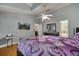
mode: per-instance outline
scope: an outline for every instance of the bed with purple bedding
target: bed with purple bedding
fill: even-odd
[[[46,36],[34,37],[26,39],[20,39],[20,41],[18,45],[18,51],[19,51],[25,56],[79,56],[79,33],[76,33],[74,37],[73,38],[69,38],[54,36]]]

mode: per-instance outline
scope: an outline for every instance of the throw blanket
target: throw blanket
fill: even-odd
[[[77,33],[73,38],[69,38],[54,36],[48,36],[34,37],[27,39],[21,39],[18,45],[18,50],[22,52],[23,55],[28,56],[79,56],[79,33]]]

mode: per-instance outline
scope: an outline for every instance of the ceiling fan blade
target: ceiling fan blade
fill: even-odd
[[[49,17],[47,16],[53,17],[53,15],[51,14],[42,14],[41,13],[42,17],[45,16]]]
[[[45,15],[48,16],[53,17],[52,13],[51,15],[49,14],[50,15]]]

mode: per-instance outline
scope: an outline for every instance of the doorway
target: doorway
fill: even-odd
[[[41,36],[42,34],[42,24],[34,24],[34,31],[38,31],[38,36]]]
[[[60,36],[63,37],[68,37],[68,20],[64,20],[60,21]]]

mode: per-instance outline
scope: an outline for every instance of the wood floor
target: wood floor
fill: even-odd
[[[17,56],[17,44],[13,45],[14,46],[11,45],[7,47],[1,48],[0,49],[0,56]]]

